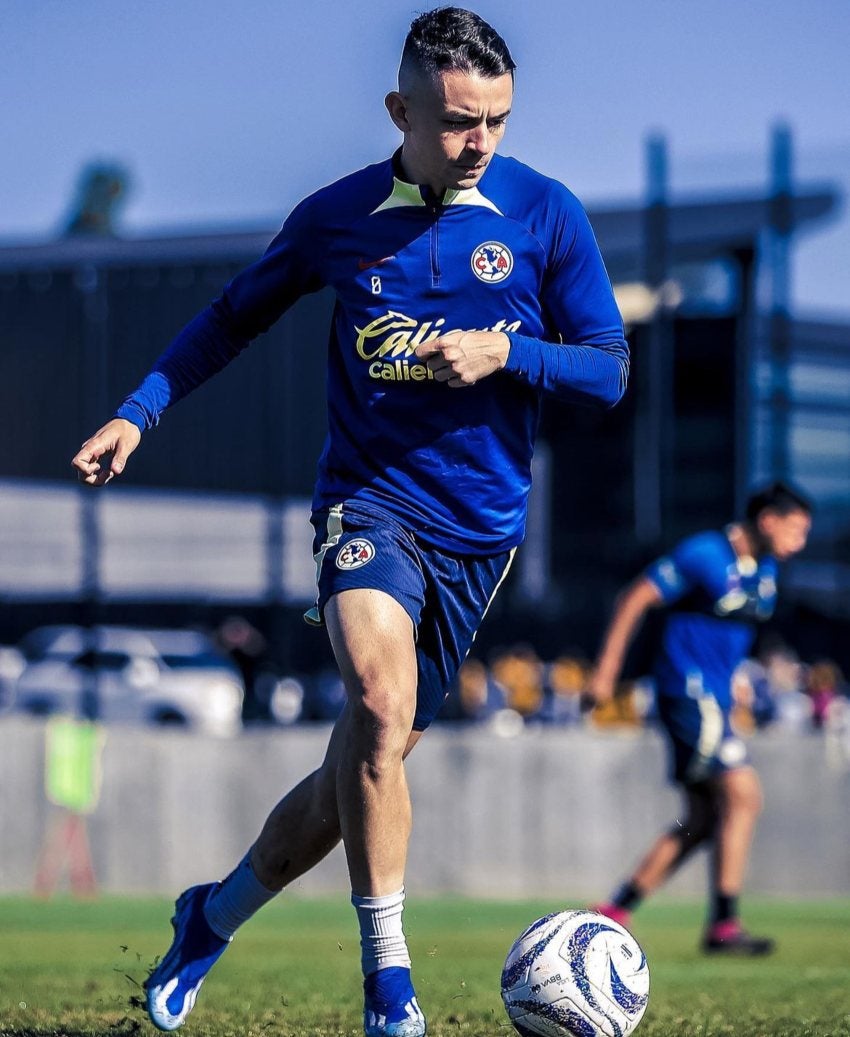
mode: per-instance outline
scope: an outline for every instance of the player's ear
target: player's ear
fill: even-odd
[[[397,128],[403,132],[409,132],[410,126],[407,117],[407,108],[406,101],[398,91],[393,91],[385,96],[385,105],[390,117]]]

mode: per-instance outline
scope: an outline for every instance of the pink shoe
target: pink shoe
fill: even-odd
[[[589,909],[604,915],[625,928],[629,928],[631,917],[631,912],[626,909],[609,902],[595,905]]]
[[[754,937],[745,931],[737,919],[730,919],[717,922],[710,926],[704,937],[702,945],[704,952],[749,956],[760,956],[772,953],[775,947],[774,941],[766,937]]]

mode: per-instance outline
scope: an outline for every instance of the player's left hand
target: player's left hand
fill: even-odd
[[[477,331],[454,331],[416,347],[416,356],[425,362],[437,381],[447,382],[448,386],[454,388],[472,385],[481,379],[504,367],[510,350],[510,340],[503,332]]]

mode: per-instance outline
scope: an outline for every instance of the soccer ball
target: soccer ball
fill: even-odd
[[[637,1026],[645,1011],[649,992],[649,970],[644,952],[625,928],[603,915],[585,910],[571,910],[551,914],[537,920],[518,937],[507,955],[501,979],[501,994],[508,1015],[518,1033],[525,1037],[627,1037]]]

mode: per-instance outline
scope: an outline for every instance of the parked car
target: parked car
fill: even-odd
[[[113,626],[47,626],[34,629],[22,639],[19,647],[25,664],[15,684],[13,709],[42,716],[57,713],[84,715],[86,703],[94,703],[97,717],[104,722],[118,721],[184,725],[209,734],[227,736],[240,730],[244,683],[236,666],[218,651],[210,638],[197,631],[144,629]]]

